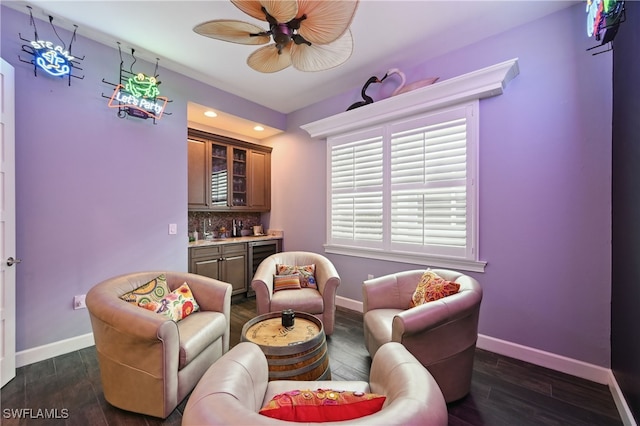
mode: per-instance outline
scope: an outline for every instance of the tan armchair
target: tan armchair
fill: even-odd
[[[155,271],[126,274],[106,280],[96,285],[87,293],[86,302],[91,320],[98,357],[105,399],[112,405],[122,409],[165,419],[191,391],[208,368],[229,349],[231,285],[199,275],[179,272]],[[165,274],[169,288],[173,290],[187,282],[200,309],[177,323],[161,315],[121,300],[120,296],[137,288],[161,275]]]
[[[256,294],[256,306],[258,315],[270,312],[276,312],[288,309],[309,313],[317,317],[323,322],[325,334],[330,336],[334,331],[335,313],[335,298],[337,288],[340,284],[340,278],[334,266],[326,257],[316,253],[297,251],[277,253],[265,258],[258,267],[251,283],[252,287]],[[276,272],[276,264],[282,264],[300,266],[315,264],[315,273],[318,289],[306,288],[291,290],[281,290],[274,293],[273,288],[273,277]]]
[[[478,282],[473,278],[454,271],[442,269],[432,269],[435,273],[447,280],[460,283],[459,293],[411,308],[409,306],[412,295],[421,277],[425,270],[414,270],[397,273],[368,280],[363,283],[363,294],[364,330],[365,344],[372,358],[381,346],[390,341],[402,343],[430,372],[438,383],[447,402],[455,401],[467,395],[470,389],[477,336],[479,312],[482,296],[482,290]]]
[[[233,348],[208,370],[189,398],[183,416],[183,426],[226,425],[307,425],[319,423],[296,423],[274,419],[259,414],[259,410],[276,395],[287,391],[303,389],[328,389],[381,394],[387,396],[382,410],[370,415],[352,420],[324,423],[330,425],[441,426],[447,425],[448,418],[447,407],[438,386],[429,372],[399,343],[390,343],[381,347],[372,362],[369,383],[362,381],[268,381],[268,364],[265,356],[256,344],[243,342]]]

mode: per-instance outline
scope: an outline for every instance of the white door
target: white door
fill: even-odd
[[[16,259],[15,228],[15,122],[14,103],[15,99],[14,82],[14,70],[12,66],[0,58],[0,388],[15,377],[15,336],[16,308],[15,304],[16,268],[15,264],[20,261]]]

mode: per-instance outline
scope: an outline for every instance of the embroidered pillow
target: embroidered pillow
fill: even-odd
[[[258,413],[275,419],[300,422],[325,422],[350,420],[376,413],[382,409],[386,396],[370,393],[325,389],[315,390],[294,390],[274,396]]]
[[[165,316],[177,322],[185,318],[192,313],[200,309],[187,283],[186,282],[175,290],[159,301],[153,301],[145,303],[140,303],[139,306]]]
[[[288,275],[296,273],[300,274],[300,284],[302,288],[312,288],[317,289],[317,283],[315,277],[315,264],[308,265],[302,266],[296,266],[280,264],[276,264],[276,275]]]
[[[170,290],[166,281],[166,276],[163,274],[143,285],[127,293],[123,294],[120,298],[125,301],[130,303],[141,304],[148,303],[152,301],[155,302],[159,301],[169,294]]]
[[[296,273],[297,274],[283,275],[274,275],[273,284],[274,284],[273,289],[274,293],[281,290],[288,290],[299,289],[301,288],[300,275]]]
[[[412,296],[409,307],[414,307],[422,304],[440,299],[458,292],[460,287],[460,284],[443,279],[434,272],[428,269],[422,276]]]

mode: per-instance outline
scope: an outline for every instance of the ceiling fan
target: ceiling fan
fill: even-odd
[[[343,63],[350,57],[353,47],[353,40],[349,28],[359,0],[335,0],[331,1],[313,0],[231,0],[231,2],[243,12],[269,24],[269,29],[265,30],[257,25],[237,20],[212,20],[197,25],[193,30],[200,35],[234,43],[253,45],[268,44],[272,38],[274,43],[260,48],[252,53],[247,60],[247,64],[256,71],[267,73],[280,71],[290,66],[302,71],[320,71],[335,67]]]

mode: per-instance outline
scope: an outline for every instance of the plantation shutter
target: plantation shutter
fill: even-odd
[[[329,177],[329,220],[327,246],[335,253],[365,255],[402,261],[419,262],[423,259],[457,259],[455,265],[462,265],[464,261],[472,261],[476,255],[477,223],[476,149],[478,134],[477,100],[475,101],[392,122],[355,133],[338,136],[328,139]]]
[[[464,254],[468,243],[467,236],[467,121],[462,108],[444,116],[424,118],[405,123],[393,130],[390,138],[391,142],[391,218],[390,237],[392,245],[423,247],[425,251],[434,251],[446,254]]]
[[[330,235],[332,240],[342,240],[349,241],[353,244],[376,242],[381,242],[383,234],[383,220],[382,215],[383,201],[382,194],[383,172],[383,141],[382,136],[374,137],[333,146],[331,150],[331,215]]]

